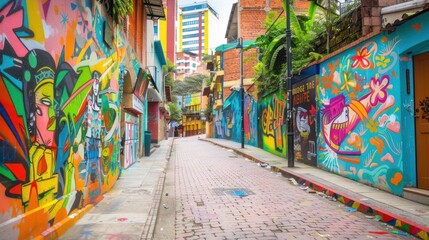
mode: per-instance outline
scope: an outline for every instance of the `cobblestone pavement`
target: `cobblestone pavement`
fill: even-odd
[[[337,202],[330,201],[316,193],[310,193],[299,186],[292,185],[288,179],[236,154],[232,152],[203,141],[198,141],[197,137],[175,139],[173,157],[176,162],[176,239],[325,239],[416,239],[411,236],[402,236],[401,233],[383,224]]]

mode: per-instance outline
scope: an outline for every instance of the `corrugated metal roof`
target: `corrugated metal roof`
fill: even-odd
[[[164,7],[163,6],[162,0],[143,0],[143,3],[146,7],[148,11],[147,10],[147,15],[150,19],[154,20],[155,19],[165,19]]]
[[[410,19],[420,14],[429,10],[429,0],[412,0],[412,1],[396,4],[391,6],[385,7],[381,9],[382,21],[382,27],[385,29],[389,29],[393,27],[401,24],[405,21]]]

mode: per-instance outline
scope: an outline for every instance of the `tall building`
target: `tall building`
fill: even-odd
[[[200,61],[204,54],[209,54],[209,37],[214,34],[215,29],[210,29],[209,25],[214,25],[219,24],[219,15],[206,0],[189,4],[179,5],[180,13],[179,17],[178,40],[178,52],[191,52],[197,54]]]
[[[160,40],[164,51],[164,54],[169,61],[175,63],[176,55],[175,57],[176,51],[176,31],[177,9],[177,0],[163,0],[163,3],[165,15],[165,19],[161,19],[155,23],[155,40]]]

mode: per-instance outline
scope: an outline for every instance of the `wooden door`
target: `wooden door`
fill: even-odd
[[[413,60],[414,66],[415,92],[415,113],[416,135],[416,144],[417,166],[417,188],[429,190],[429,52],[426,53],[414,56]]]

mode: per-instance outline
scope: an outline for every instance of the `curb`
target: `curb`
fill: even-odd
[[[367,203],[361,201],[341,191],[330,188],[323,184],[281,167],[271,166],[271,171],[277,172],[281,172],[283,177],[292,177],[296,179],[299,184],[307,186],[317,191],[322,192],[331,197],[335,198],[336,200],[365,214],[378,215],[381,217],[380,221],[422,239],[429,240],[429,228],[418,224],[388,211],[377,207],[371,206]],[[199,139],[202,141],[208,142],[221,147],[233,150],[235,152],[257,163],[263,163],[265,162],[237,149],[220,144],[207,139]]]
[[[146,221],[140,239],[153,239],[154,234],[155,230],[155,226],[158,213],[161,202],[162,192],[163,192],[166,175],[167,166],[170,159],[175,138],[173,138],[171,142],[171,144],[168,148],[164,166],[163,167],[163,172],[161,173],[157,183],[155,192],[152,203],[147,220]]]
[[[89,204],[84,207],[83,208],[76,211],[68,216],[64,219],[50,227],[46,230],[42,232],[39,236],[35,237],[36,240],[41,239],[57,239],[73,226],[74,226],[76,222],[82,218],[86,213],[94,207],[94,205],[93,204]]]

